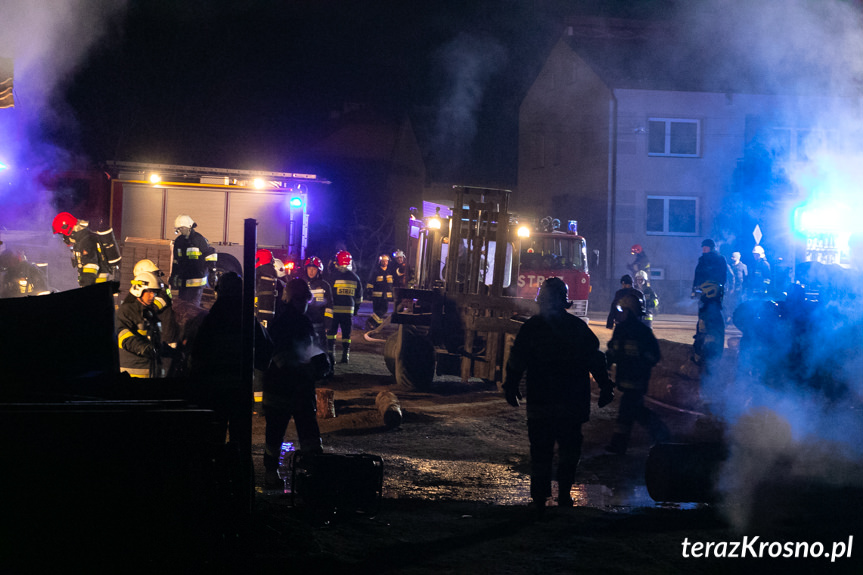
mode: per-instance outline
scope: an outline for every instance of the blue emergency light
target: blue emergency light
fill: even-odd
[[[305,202],[303,196],[294,196],[290,198],[289,203],[290,207],[298,209],[303,207]]]

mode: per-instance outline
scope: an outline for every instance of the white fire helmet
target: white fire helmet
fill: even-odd
[[[130,293],[135,297],[141,297],[145,290],[157,290],[162,289],[163,286],[161,280],[152,272],[143,272],[136,275],[131,283]]]
[[[279,278],[285,277],[286,273],[285,264],[281,259],[275,258],[272,263],[275,269],[276,273]]]
[[[192,218],[189,215],[183,214],[176,217],[174,226],[176,230],[177,229],[184,227],[192,228],[196,225]]]
[[[158,275],[161,275],[159,269],[153,261],[149,259],[142,259],[136,263],[133,269],[133,276],[137,277],[144,272],[152,272]]]
[[[752,251],[753,254],[757,254],[763,257],[765,256],[765,252],[762,246],[759,245],[755,245]]]

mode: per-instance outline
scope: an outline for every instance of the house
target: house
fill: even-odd
[[[802,192],[790,176],[819,150],[846,147],[851,135],[842,132],[851,117],[859,120],[859,93],[834,87],[829,81],[830,72],[800,61],[800,68],[764,65],[753,54],[708,36],[702,44],[694,33],[683,37],[673,23],[586,18],[569,23],[521,104],[519,116],[519,153],[516,209],[527,214],[577,220],[579,232],[587,238],[593,288],[590,305],[604,310],[632,258],[629,247],[639,243],[651,259],[653,283],[665,312],[694,313],[695,305],[689,294],[702,239],[712,237],[724,256],[739,250],[747,257],[754,245],[763,244],[770,260],[790,265],[800,257],[789,228],[789,213]]]

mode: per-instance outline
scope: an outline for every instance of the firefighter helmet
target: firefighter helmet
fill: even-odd
[[[175,219],[175,229],[180,229],[178,228],[185,227],[192,228],[196,227],[196,223],[194,221],[190,216],[185,214],[180,214]]]
[[[398,249],[394,251],[392,255],[394,259],[402,258],[406,258],[405,252],[400,249]]]
[[[644,251],[643,250],[642,246],[639,244],[635,244],[631,246],[631,254],[640,254]]]
[[[616,307],[617,311],[622,312],[626,310],[633,314],[636,317],[642,317],[644,314],[644,304],[642,299],[633,294],[624,294],[617,302]]]
[[[647,282],[649,278],[647,272],[644,270],[640,270],[635,274],[635,279],[643,282]]]
[[[319,272],[323,273],[324,266],[322,260],[316,256],[312,256],[307,258],[304,262],[304,268],[313,267],[317,268]]]
[[[390,264],[389,263],[390,259],[389,255],[385,254],[383,254],[379,256],[379,264],[386,265]]]
[[[757,254],[763,257],[765,256],[765,252],[762,246],[758,245],[756,245],[755,247],[754,245],[752,252],[753,254]]]
[[[304,279],[296,278],[287,283],[287,292],[289,301],[293,301],[296,300],[306,302],[310,301],[312,298],[312,294],[308,284]]]
[[[273,263],[274,258],[272,252],[267,249],[261,248],[256,251],[255,258],[255,268],[268,264]]]
[[[272,263],[276,271],[277,277],[281,278],[286,275],[286,270],[284,262],[280,259],[274,258]]]
[[[350,267],[352,263],[352,256],[349,252],[345,250],[340,250],[336,255],[336,265],[341,266]]]
[[[135,297],[141,297],[144,292],[148,290],[160,290],[163,286],[161,281],[155,273],[147,271],[139,274],[136,274],[131,283],[130,293]]]
[[[78,221],[73,215],[67,212],[61,212],[54,218],[52,226],[54,234],[62,234],[66,236],[69,236]]]
[[[148,259],[142,259],[136,263],[133,269],[133,276],[137,276],[145,272],[152,272],[158,275],[162,275],[160,270],[152,260]]]
[[[702,298],[709,300],[721,298],[722,294],[722,287],[717,283],[713,281],[707,281],[702,283],[700,287]]]
[[[543,282],[538,290],[536,301],[542,307],[548,306],[558,308],[568,309],[573,304],[568,299],[568,286],[561,278],[555,277],[550,277]]]

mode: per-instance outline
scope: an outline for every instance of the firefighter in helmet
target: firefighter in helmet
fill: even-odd
[[[52,226],[54,234],[60,234],[64,242],[71,248],[73,266],[77,268],[79,286],[83,287],[108,281],[110,269],[105,259],[100,252],[99,241],[94,232],[90,229],[87,221],[78,219],[68,212],[61,212],[54,218]]]
[[[333,320],[327,332],[327,347],[330,357],[334,357],[335,342],[338,331],[341,327],[342,351],[341,363],[348,363],[351,342],[352,318],[358,313],[360,304],[363,299],[363,287],[361,281],[355,272],[351,271],[353,260],[352,256],[347,250],[340,250],[336,255],[334,268],[327,280],[332,287],[333,293]]]
[[[650,262],[648,257],[642,246],[639,244],[635,244],[631,246],[630,254],[634,257],[633,261],[628,264],[627,266],[632,276],[636,275],[640,271],[644,271],[649,274],[650,272]]]
[[[407,265],[406,255],[404,251],[400,249],[396,249],[392,254],[391,271],[393,278],[393,288],[407,288],[410,280],[410,271]]]
[[[371,330],[381,326],[387,315],[389,304],[393,299],[393,291],[394,279],[390,265],[390,258],[386,253],[379,256],[378,267],[370,275],[366,287],[366,295],[371,295],[373,310],[372,314],[367,321],[366,328]]]
[[[620,280],[621,288],[615,293],[607,319],[606,328],[613,329],[616,322],[619,317],[617,313],[617,305],[621,298],[627,295],[632,295],[643,302],[643,293],[638,289],[633,286],[633,277],[626,273]]]
[[[306,314],[312,322],[315,333],[316,343],[322,350],[328,350],[327,331],[333,319],[333,294],[331,285],[322,277],[324,266],[322,260],[316,256],[310,256],[304,261],[302,278],[308,283],[312,296]],[[330,363],[334,359],[330,355]]]
[[[117,309],[116,316],[116,324],[121,372],[127,372],[133,377],[162,377],[160,356],[161,346],[161,335],[157,308],[154,303],[162,288],[162,282],[154,272],[143,272],[132,279],[129,293]]]
[[[174,313],[172,296],[170,288],[163,283],[156,295],[153,304],[157,310],[158,319],[161,324],[162,341],[174,349],[181,341],[180,330]],[[148,259],[142,259],[136,263],[133,269],[133,277],[137,277],[146,272],[150,272],[154,274],[163,282],[164,274],[152,260]]]
[[[207,280],[210,270],[217,260],[217,254],[205,237],[196,230],[197,224],[189,215],[182,214],[175,218],[175,232],[177,236],[172,245],[173,259],[172,273],[170,279],[170,285],[178,290],[178,297],[182,300],[200,306],[203,290],[207,284]]]
[[[660,360],[660,351],[658,342],[651,329],[643,323],[644,303],[635,294],[627,294],[619,299],[616,307],[617,321],[606,355],[609,366],[616,365],[615,382],[618,389],[623,392],[619,405],[619,411],[614,433],[610,443],[606,448],[608,452],[622,455],[626,452],[634,423],[639,422],[647,428],[654,442],[666,441],[671,434],[656,414],[645,407],[643,399],[647,391],[652,369]]]
[[[256,317],[265,329],[274,318],[276,309],[276,299],[278,294],[277,283],[278,278],[273,255],[270,250],[262,248],[256,251],[255,262],[256,285],[255,290],[255,313]]]
[[[541,513],[551,495],[554,444],[558,445],[559,462],[557,474],[559,488],[558,501],[560,506],[573,506],[571,491],[580,457],[583,438],[581,428],[589,418],[591,393],[590,374],[594,376],[601,390],[598,406],[603,407],[613,399],[612,383],[609,379],[604,355],[599,348],[599,340],[585,322],[565,311],[573,304],[568,299],[568,288],[561,278],[551,277],[542,283],[537,296],[540,312],[526,321],[518,332],[507,363],[503,388],[507,402],[517,408],[522,397],[519,388],[522,377],[526,371],[527,420],[531,462],[530,494],[537,511]]]
[[[650,284],[648,273],[644,270],[640,270],[635,275],[633,287],[642,292],[644,303],[644,315],[642,320],[647,326],[652,328],[652,324],[659,304],[658,296]]]

